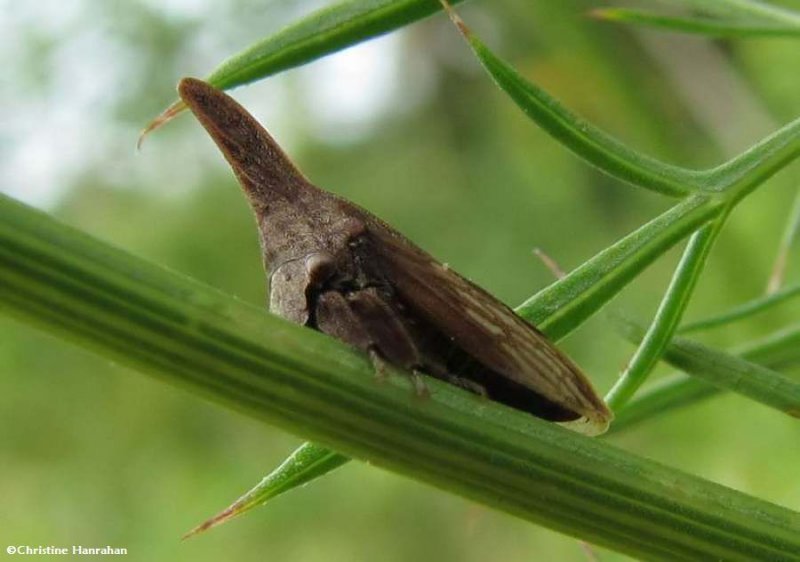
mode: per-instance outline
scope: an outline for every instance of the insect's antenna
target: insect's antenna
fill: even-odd
[[[293,200],[308,183],[305,178],[266,130],[239,104],[231,97],[203,81],[192,78],[183,78],[179,84],[178,91],[182,99],[195,115],[223,153],[251,202],[256,207],[266,205],[277,196]]]

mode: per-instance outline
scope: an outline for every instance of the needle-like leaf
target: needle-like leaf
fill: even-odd
[[[767,292],[769,294],[777,293],[783,284],[791,250],[795,247],[800,236],[800,188],[798,188],[781,241],[768,283]]]
[[[624,408],[615,414],[615,420],[610,429],[611,433],[631,427],[642,421],[653,419],[663,414],[685,408],[705,399],[718,395],[721,389],[698,378],[677,374],[665,378],[642,391]],[[768,368],[777,369],[800,364],[800,323],[781,330],[730,353]]]
[[[678,332],[683,334],[711,329],[744,319],[773,308],[790,300],[800,295],[800,284],[782,289],[774,293],[746,302],[723,313],[706,319],[703,319],[681,326]]]
[[[519,74],[516,70],[493,53],[466,25],[448,4],[442,0],[451,18],[487,72],[529,118],[577,155],[614,177],[640,187],[671,196],[683,196],[705,192],[715,193],[729,202],[736,202],[800,155],[800,118],[785,126],[743,153],[719,166],[709,170],[693,170],[668,164],[635,151],[596,127],[573,114],[551,96]]]
[[[664,350],[663,359],[669,364],[722,389],[738,393],[795,417],[800,417],[800,383],[764,366],[685,338],[674,338]],[[625,335],[633,341],[641,341],[646,332],[637,324],[616,319]]]
[[[320,445],[308,442],[302,445],[279,466],[254,487],[225,509],[202,523],[187,533],[183,538],[187,538],[212,528],[265,503],[271,499],[288,491],[301,486],[335,469],[349,461],[350,459]]]
[[[407,25],[439,11],[440,6],[433,0],[347,0],[313,12],[276,33],[265,38],[226,59],[205,80],[220,89],[228,89],[268,77],[287,69],[303,65],[327,55]],[[143,137],[181,113],[186,107],[181,100],[177,100],[144,128],[139,141],[140,145]],[[463,0],[452,0],[457,3]]]
[[[796,23],[745,19],[724,19],[705,16],[681,15],[669,15],[651,11],[625,8],[599,8],[590,12],[591,16],[602,20],[639,25],[670,31],[697,34],[715,37],[737,38],[758,37],[800,37],[800,22]]]

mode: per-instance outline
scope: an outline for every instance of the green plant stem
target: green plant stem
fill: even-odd
[[[348,0],[313,12],[275,34],[255,43],[246,49],[223,61],[207,78],[208,82],[221,89],[228,89],[313,61],[320,57],[407,25],[437,12],[441,8],[437,2],[429,0]],[[453,0],[457,3],[463,0]]]
[[[271,76],[285,70],[303,65],[351,46],[389,32],[431,15],[440,10],[440,4],[431,0],[347,0],[317,10],[226,59],[209,74],[206,81],[221,89],[229,89]],[[139,145],[147,134],[171,120],[187,108],[181,100],[176,100],[149,124],[145,127],[139,140]],[[463,0],[452,0],[457,4]]]
[[[685,324],[679,328],[678,333],[683,334],[707,330],[732,323],[736,321],[746,319],[754,315],[773,308],[795,297],[800,296],[800,283],[768,295],[746,302],[719,315]]]
[[[790,252],[800,235],[800,189],[798,187],[786,227],[783,234],[777,255],[768,284],[767,291],[768,294],[776,293],[783,284],[787,267]]]
[[[766,2],[754,0],[717,0],[711,3],[704,0],[696,0],[692,3],[699,8],[713,13],[744,18],[759,19],[780,24],[800,26],[800,14],[787,8],[777,6]]]
[[[800,384],[776,371],[737,356],[685,338],[676,337],[671,340],[662,355],[662,360],[682,371],[722,389],[731,391],[748,397],[756,401],[795,417],[800,417]],[[633,322],[616,319],[615,321],[627,339],[638,344],[645,333],[642,327]]]
[[[723,198],[730,203],[735,203],[800,154],[800,118],[785,126],[742,154],[711,170],[693,170],[665,163],[631,149],[608,134],[570,112],[554,98],[518,73],[515,69],[497,56],[473,33],[453,10],[442,0],[452,20],[488,73],[529,118],[575,154],[612,176],[640,187],[667,195],[684,197],[693,193],[707,192],[724,193]]]
[[[705,399],[718,395],[721,389],[702,380],[676,373],[656,383],[642,392],[615,416],[615,420],[608,432],[611,433],[632,427],[643,421],[654,419],[660,415],[688,407]],[[771,334],[763,339],[731,352],[747,360],[772,369],[779,369],[786,366],[800,364],[800,323]]]
[[[676,337],[665,352],[664,359],[667,363],[724,390],[732,391],[752,399],[796,418],[800,418],[800,384],[776,371],[732,356],[699,343]]]
[[[719,395],[725,388],[711,384],[702,378],[677,374],[668,377],[648,387],[617,414],[613,423],[610,427],[607,435],[636,426],[640,422],[652,420],[663,414],[688,407],[705,399]],[[770,335],[739,350],[728,352],[744,360],[756,363],[770,369],[777,369],[785,366],[800,364],[800,324]],[[789,410],[796,403],[787,401],[787,395],[780,387],[773,384],[773,378],[771,374],[769,379],[764,380],[768,394],[766,403],[783,411]],[[327,464],[331,452],[327,451],[318,454],[325,471],[315,470],[306,475],[302,483],[307,482],[341,466],[338,462]],[[725,378],[736,372],[727,368],[724,361],[714,363],[712,357],[705,357],[706,361],[711,359],[713,363],[697,365],[697,369],[716,370],[720,366],[728,370],[720,374]],[[668,360],[671,354],[672,342],[666,352]],[[282,493],[292,488],[282,487],[278,493]],[[279,494],[270,492],[269,497],[274,497]],[[694,371],[701,375],[705,373],[698,371]],[[783,380],[780,375],[776,380]]]
[[[609,300],[658,257],[687,235],[719,214],[720,209],[712,198],[704,195],[694,195],[677,203],[673,207],[606,249],[599,253],[563,278],[542,290],[520,305],[516,310],[518,314],[535,324],[554,341],[558,341],[605,305]]]
[[[768,21],[754,21],[719,19],[710,17],[678,16],[662,14],[646,10],[619,8],[601,8],[590,11],[590,14],[597,19],[646,26],[670,31],[697,34],[715,37],[731,37],[735,38],[756,37],[795,37],[800,36],[800,24]]]
[[[188,279],[128,256],[8,199],[0,197],[0,301],[4,310],[106,355],[319,442],[342,453],[406,475],[566,533],[648,560],[800,560],[800,514],[647,460],[500,405],[484,401],[449,384],[429,379],[430,398],[416,399],[407,377],[391,374],[386,384],[376,384],[369,360],[335,340],[287,322]]]
[[[450,15],[482,64],[495,81],[524,112],[542,128],[577,155],[612,176],[635,185],[647,188],[670,196],[683,196],[696,191],[698,174],[690,170],[670,165],[632,150],[603,131],[570,112],[545,91],[525,79],[513,68],[498,57],[470,31],[452,10]]]
[[[791,122],[739,155],[717,167],[704,173],[707,189],[723,192],[727,203],[735,204],[800,155],[800,118]]]
[[[769,21],[773,23],[794,24],[800,24],[800,16],[788,9],[780,7],[768,0],[668,0],[668,3],[696,12],[726,19],[736,19],[742,21]]]
[[[662,354],[675,332],[693,291],[711,248],[725,221],[727,212],[695,233],[690,240],[653,320],[641,343],[625,371],[606,397],[606,402],[616,412],[623,407],[645,381]]]

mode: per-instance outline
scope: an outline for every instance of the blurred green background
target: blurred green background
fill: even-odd
[[[180,535],[233,500],[278,463],[302,440],[90,354],[22,324],[0,317],[0,544],[126,546],[129,560],[456,561],[588,560],[579,542],[370,466],[353,463],[332,475],[206,535],[181,543]],[[569,270],[664,209],[670,201],[603,177],[538,130],[486,77],[448,21],[441,14],[403,30],[234,93],[273,133],[313,181],[366,207],[513,306],[553,280],[531,251],[538,246]],[[149,138],[140,152],[134,150],[138,130],[174,98],[174,86],[183,75],[205,75],[224,58],[324,2],[257,0],[86,1],[1,4],[3,69],[0,145],[2,190],[108,242],[258,304],[265,302],[265,285],[253,221],[229,170],[199,126],[185,115]],[[598,3],[579,0],[500,0],[468,2],[459,11],[496,51],[578,113],[641,150],[678,164],[705,168],[735,154],[798,115],[800,44],[787,39],[723,42],[603,24],[584,17]],[[799,509],[800,430],[796,421],[739,397],[726,395],[608,438],[622,447],[794,509]],[[737,210],[717,246],[689,311],[690,320],[719,311],[763,292],[798,180],[796,167],[773,179]],[[633,350],[612,333],[601,313],[562,344],[605,393]],[[678,255],[674,250],[642,276],[611,305],[643,321],[649,320]],[[709,334],[704,340],[726,347],[759,336],[798,317],[797,304]],[[603,562],[626,559],[597,548]],[[798,280],[797,255],[788,276]]]

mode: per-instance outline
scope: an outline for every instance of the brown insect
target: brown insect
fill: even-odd
[[[562,423],[589,435],[604,432],[613,416],[576,365],[538,331],[497,299],[430,256],[381,220],[348,201],[315,187],[301,174],[270,135],[245,109],[224,93],[198,79],[185,78],[179,85],[179,94],[217,144],[232,167],[254,211],[269,280],[269,310],[295,323],[315,328],[369,354],[380,371],[383,360],[413,372],[420,371],[541,418]]]

